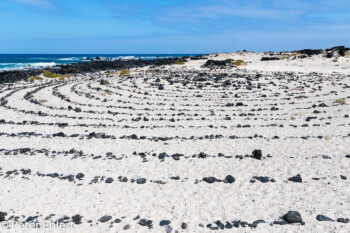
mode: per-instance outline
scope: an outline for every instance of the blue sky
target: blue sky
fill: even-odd
[[[0,53],[154,53],[197,53],[230,52],[244,49],[254,51],[276,51],[309,48],[324,48],[339,45],[350,46],[350,7],[349,0],[235,0],[139,0],[0,0]]]

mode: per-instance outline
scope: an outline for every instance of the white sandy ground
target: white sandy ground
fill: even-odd
[[[30,216],[39,216],[38,221],[42,224],[45,217],[54,213],[53,221],[64,216],[83,215],[82,224],[66,229],[38,228],[34,229],[0,228],[0,232],[124,232],[123,227],[128,224],[132,227],[126,232],[165,232],[167,228],[158,225],[161,220],[170,220],[172,232],[212,232],[205,226],[218,220],[222,222],[238,220],[250,222],[261,219],[267,221],[255,229],[239,227],[223,232],[350,232],[350,224],[316,221],[316,214],[322,214],[332,218],[350,218],[350,159],[344,156],[350,154],[350,118],[344,118],[346,114],[350,115],[349,104],[341,105],[333,102],[337,99],[344,99],[350,103],[350,90],[343,87],[350,84],[350,58],[340,58],[337,63],[319,56],[303,59],[261,62],[262,54],[246,52],[230,54],[212,54],[207,57],[214,60],[243,59],[248,65],[236,69],[210,70],[201,67],[207,60],[189,60],[185,65],[165,66],[160,70],[171,70],[193,76],[193,72],[262,74],[258,82],[263,84],[261,89],[246,90],[229,87],[192,89],[177,83],[170,85],[161,77],[164,90],[148,86],[160,75],[151,72],[145,73],[148,68],[132,69],[131,78],[116,76],[107,76],[105,72],[77,75],[67,82],[54,81],[33,94],[32,99],[48,101],[39,106],[23,98],[28,92],[37,89],[39,83],[48,84],[52,80],[33,83],[19,82],[10,87],[5,85],[0,87],[0,98],[12,93],[7,99],[9,108],[0,105],[0,119],[17,123],[25,121],[37,121],[41,123],[69,123],[68,127],[60,128],[56,125],[32,125],[0,124],[0,133],[34,132],[43,136],[24,137],[0,135],[0,149],[12,150],[21,148],[46,149],[50,151],[46,157],[43,153],[10,154],[0,151],[0,204],[0,211],[9,213],[7,217],[24,215],[21,222]],[[291,210],[300,211],[305,225],[268,225]],[[54,178],[38,176],[37,172],[45,174],[56,172],[65,175],[85,173],[84,179],[71,182]],[[133,134],[150,137],[180,137],[166,142],[159,141],[119,139]],[[223,179],[230,174],[237,180],[232,184],[195,182],[209,176]],[[181,153],[188,157],[176,161],[169,156],[162,162],[150,154],[162,152],[169,154]],[[251,154],[254,149],[261,149],[265,158],[261,161],[250,158],[238,159],[234,156]],[[72,147],[88,156],[74,158],[72,154],[52,156],[52,151],[69,151]],[[81,137],[93,132],[116,136],[116,139],[89,139]],[[266,176],[276,179],[275,183],[249,182],[253,176]],[[31,174],[5,177],[5,171],[31,169]],[[136,216],[154,221],[152,229],[139,225]],[[111,177],[115,180],[110,185],[101,180],[96,184],[89,184],[97,176]],[[59,117],[24,114],[18,110],[64,115]],[[279,71],[296,73],[297,79],[281,79]],[[180,138],[201,137],[208,135],[223,135],[218,139],[201,139],[184,140]],[[287,178],[301,174],[304,183],[291,183]],[[68,135],[79,134],[76,138],[51,137],[55,133],[62,132]],[[74,102],[64,101],[53,94],[55,86],[59,92]],[[146,184],[130,183],[133,178],[147,178]],[[97,221],[106,214],[114,218],[105,224]],[[235,107],[225,107],[226,103],[242,102],[247,106]],[[205,159],[190,157],[203,152],[213,156]],[[133,155],[134,151],[148,153],[145,163],[140,156]],[[106,159],[106,152],[111,152],[122,160]],[[151,120],[135,122],[130,119],[145,116]],[[264,137],[230,139],[228,136],[249,137],[257,134]],[[81,108],[84,112],[67,111],[68,106]],[[124,183],[117,181],[119,176],[126,176],[130,182]],[[101,77],[109,81],[109,85],[99,85]],[[150,180],[162,180],[165,184],[150,183]],[[328,107],[311,108],[324,102]],[[115,218],[120,218],[123,222],[110,224]],[[255,116],[238,116],[243,113],[255,113]],[[217,157],[219,152],[234,158]],[[186,230],[180,229],[183,222],[189,224]],[[276,112],[270,110],[274,103],[279,108]],[[252,126],[249,128],[237,128],[238,124]],[[120,113],[115,116],[108,114],[108,110]],[[307,116],[318,116],[306,123]],[[100,123],[110,125],[105,127],[91,125]],[[93,159],[91,155],[101,155],[102,159]],[[92,119],[75,119],[71,117],[89,117]],[[105,89],[112,91],[111,96],[104,93]],[[94,95],[93,99],[86,98],[85,94]],[[340,179],[340,175],[348,176],[347,180]],[[171,180],[175,176],[179,176],[181,180]],[[145,128],[141,126],[158,126],[155,128]],[[262,111],[249,111],[260,107]],[[315,109],[320,110],[319,114],[313,114]],[[96,111],[101,114],[86,112],[90,110]],[[85,123],[89,126],[73,126]],[[323,159],[325,154],[332,159]],[[305,95],[309,98],[295,98]],[[145,84],[144,77],[150,78]],[[232,120],[224,120],[227,115]],[[177,121],[170,122],[171,117]],[[308,140],[300,138],[309,136]]]

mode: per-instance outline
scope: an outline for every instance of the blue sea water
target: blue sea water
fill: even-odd
[[[16,70],[33,69],[42,68],[53,67],[60,64],[65,64],[85,62],[90,62],[87,58],[94,58],[99,57],[102,59],[108,58],[113,60],[124,59],[142,59],[149,60],[153,59],[162,58],[178,57],[192,55],[201,55],[199,54],[107,54],[109,55],[103,54],[0,54],[0,71],[12,70]]]

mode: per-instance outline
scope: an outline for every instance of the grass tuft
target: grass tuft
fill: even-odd
[[[111,71],[107,73],[107,76],[116,75],[117,75],[117,72],[113,71]]]
[[[38,76],[33,76],[29,78],[29,81],[42,80],[43,80],[43,78]]]
[[[346,103],[347,102],[343,99],[338,99],[333,102],[335,103],[339,103],[337,104],[345,105]]]
[[[235,62],[236,67],[237,66],[240,66],[246,63],[242,60],[238,60],[236,61]]]
[[[131,70],[123,69],[120,73],[120,75],[130,75],[131,72],[129,71]]]
[[[64,77],[62,75],[50,72],[51,71],[43,70],[44,73],[43,74],[44,77],[49,78],[59,78]]]
[[[180,60],[176,60],[176,64],[179,65],[184,65],[184,62]]]

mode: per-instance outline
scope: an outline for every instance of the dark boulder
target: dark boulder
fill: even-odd
[[[235,182],[235,178],[233,176],[229,175],[227,176],[226,177],[223,181],[225,183],[230,183],[230,184]]]
[[[287,222],[291,224],[292,223],[302,223],[302,218],[300,213],[296,211],[289,211],[288,213],[283,216],[283,219]]]
[[[79,215],[72,216],[72,221],[76,224],[81,224],[82,223],[81,220],[83,217],[82,216],[78,214]]]
[[[280,60],[280,58],[276,57],[263,57],[262,56],[261,61],[267,61]]]
[[[252,158],[259,160],[263,159],[262,158],[262,151],[260,150],[254,150],[252,153]]]
[[[3,212],[0,212],[0,222],[6,221],[5,217],[7,216],[7,213]]]

